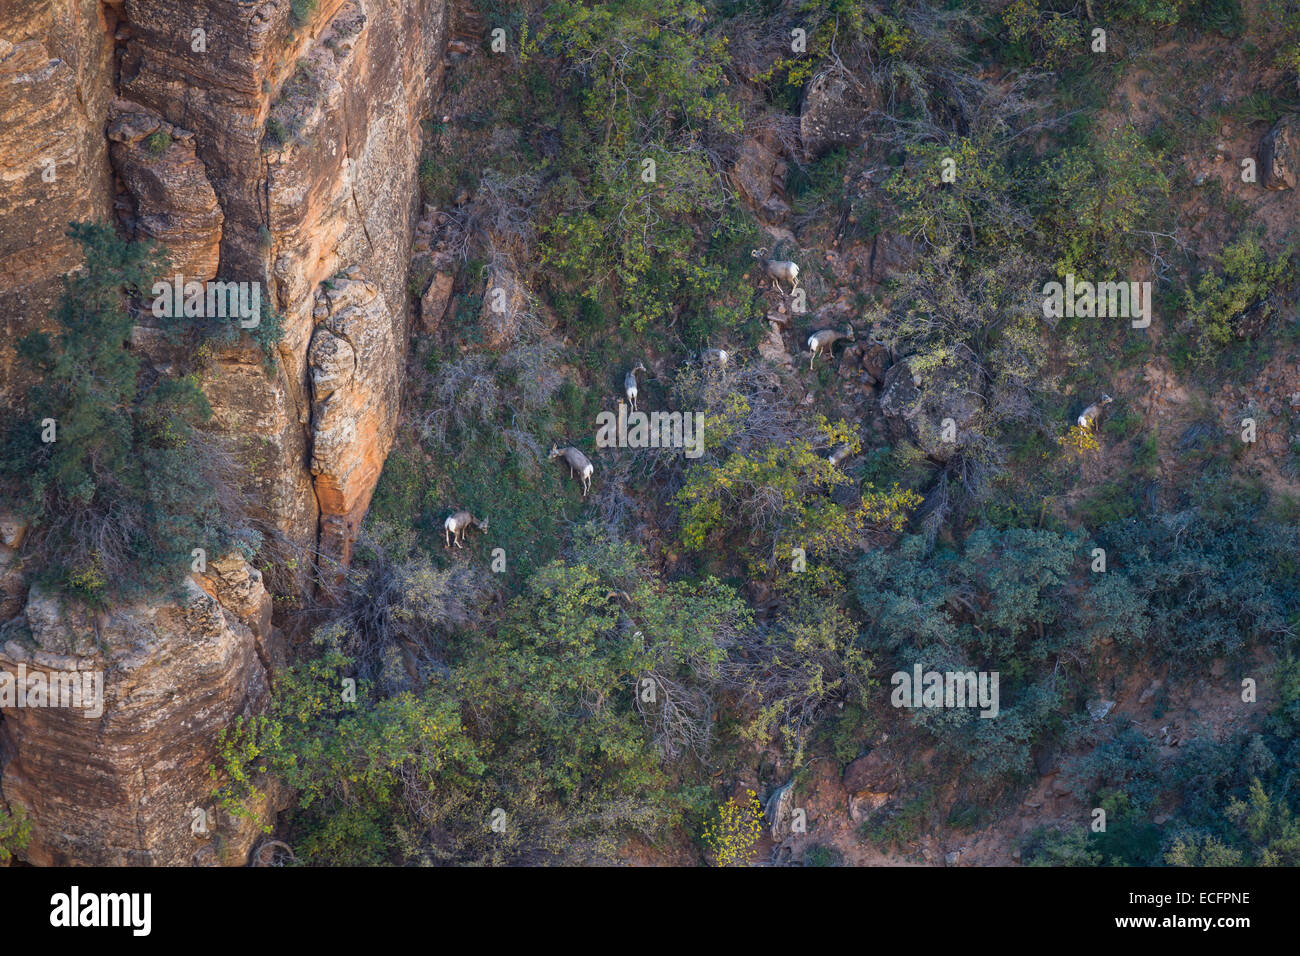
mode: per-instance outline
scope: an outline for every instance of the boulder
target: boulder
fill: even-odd
[[[777,222],[789,213],[789,207],[784,201],[784,182],[788,168],[770,134],[763,134],[746,140],[741,144],[737,160],[731,171],[731,179],[741,198],[767,222]]]
[[[485,346],[496,351],[512,342],[517,335],[522,317],[529,307],[529,299],[527,287],[511,268],[502,264],[488,267],[479,319],[479,327],[483,334]]]
[[[1295,189],[1300,158],[1296,151],[1300,144],[1300,114],[1291,113],[1281,117],[1262,140],[1259,151],[1259,161],[1262,185],[1271,190]]]
[[[836,146],[854,146],[866,139],[869,114],[879,103],[878,95],[868,90],[845,71],[832,68],[819,73],[811,79],[805,90],[800,119],[800,135],[805,155],[810,159],[818,157]]]
[[[1090,716],[1093,721],[1102,721],[1112,711],[1115,706],[1115,701],[1100,699],[1086,701],[1086,708]]]
[[[136,239],[159,241],[167,250],[169,268],[187,280],[208,281],[217,276],[224,216],[204,166],[197,155],[194,134],[166,122],[157,114],[119,102],[107,130],[113,166],[129,194],[134,211],[127,222]]]
[[[793,779],[772,792],[765,805],[765,817],[770,829],[772,841],[779,842],[789,835],[793,801]]]
[[[947,461],[964,446],[969,430],[983,409],[984,402],[979,373],[972,364],[958,360],[951,364],[930,367],[923,372],[914,372],[910,362],[905,358],[891,367],[885,376],[880,402],[881,411],[932,459],[939,462]]]
[[[419,311],[421,327],[424,332],[431,333],[437,331],[447,312],[455,282],[455,273],[453,268],[435,266],[435,271],[420,299],[420,307]]]

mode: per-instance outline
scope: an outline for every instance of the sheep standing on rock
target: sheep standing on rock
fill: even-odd
[[[818,353],[823,350],[829,351],[835,342],[841,339],[846,339],[853,341],[855,337],[852,327],[848,326],[843,333],[833,330],[823,330],[813,333],[807,341],[810,352],[810,371]]]
[[[793,262],[786,260],[774,260],[766,258],[768,252],[766,248],[752,250],[751,255],[755,258],[768,277],[772,279],[774,285],[784,297],[785,293],[778,281],[786,281],[791,284],[792,292],[798,288],[799,266]]]

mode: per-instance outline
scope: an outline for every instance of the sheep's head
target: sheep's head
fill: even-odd
[[[1105,405],[1110,403],[1114,400],[1108,395],[1102,392],[1101,398],[1099,404]]]
[[[550,459],[554,459],[558,457],[562,454],[560,450],[554,445],[553,446],[549,453],[548,458]]]
[[[769,250],[765,247],[752,250],[751,255],[757,259],[761,259],[767,256]]]
[[[631,371],[635,372],[639,371],[643,372],[647,371],[645,366],[640,362],[638,362]]]
[[[489,519],[485,518],[478,522],[478,526],[483,532],[488,530]]]

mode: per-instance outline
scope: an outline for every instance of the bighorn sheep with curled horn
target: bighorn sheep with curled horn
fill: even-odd
[[[594,470],[593,464],[582,452],[571,446],[560,449],[553,445],[548,457],[551,461],[562,456],[570,468],[571,478],[580,476],[583,486],[583,497],[587,495]]]
[[[813,333],[807,341],[810,352],[810,370],[811,370],[817,354],[824,349],[829,352],[834,343],[842,339],[854,340],[855,334],[851,326],[846,326],[846,331],[842,333],[835,330],[823,330]]]
[[[468,510],[460,510],[447,518],[444,524],[446,542],[445,547],[450,547],[453,539],[457,548],[463,548],[462,542],[467,528],[472,525],[483,531],[488,530],[488,519],[485,518],[481,520],[474,518]]]
[[[635,375],[637,371],[645,372],[647,368],[639,361],[633,369],[628,372],[625,376],[625,393],[632,412],[637,411],[638,384]]]
[[[1078,416],[1077,423],[1079,427],[1086,428],[1092,428],[1100,415],[1102,409],[1105,405],[1109,404],[1114,400],[1108,395],[1103,393],[1098,401],[1090,405]]]
[[[798,288],[798,280],[799,268],[797,264],[788,260],[775,260],[766,258],[769,249],[763,248],[752,250],[751,254],[773,282],[778,291],[785,295],[784,291],[779,284],[779,279],[791,283],[792,292]]]

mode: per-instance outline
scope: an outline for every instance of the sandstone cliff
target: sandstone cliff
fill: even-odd
[[[238,716],[264,709],[268,698],[267,661],[275,655],[278,636],[268,621],[270,601],[256,572],[239,559],[230,559],[219,574],[184,581],[183,594],[172,602],[117,607],[102,615],[62,606],[57,598],[32,588],[26,608],[26,634],[0,648],[0,670],[24,675],[29,684],[51,681],[44,674],[93,674],[102,687],[102,715],[98,706],[6,708],[0,726],[0,751],[5,761],[3,782],[6,801],[26,807],[36,826],[24,858],[35,864],[170,865],[210,862],[243,863],[259,832],[259,820],[215,814],[208,768],[216,756],[217,734]]]
[[[446,0],[320,0],[305,16],[286,0],[19,0],[0,9],[0,309],[6,333],[0,342],[0,407],[11,406],[24,384],[16,374],[12,342],[45,321],[64,273],[77,264],[77,249],[63,234],[70,220],[115,218],[127,235],[166,243],[170,266],[187,280],[257,281],[285,327],[272,370],[250,338],[210,357],[201,381],[214,411],[213,425],[240,461],[256,516],[297,556],[296,588],[310,590],[314,553],[345,560],[394,437],[408,330],[407,271],[418,210],[417,167],[423,118],[440,84],[448,15]],[[23,610],[29,641],[6,645],[0,668],[64,665],[107,670],[106,710],[99,724],[55,709],[4,710],[0,725],[3,799],[29,808],[37,831],[27,858],[36,863],[189,863],[195,852],[189,814],[212,789],[206,773],[216,735],[235,715],[265,706],[271,600],[250,567],[225,571],[246,583],[233,587],[219,575],[188,581],[183,598],[154,607],[116,607],[94,621],[36,591],[24,597],[17,547],[5,542],[0,622]],[[200,858],[243,863],[256,829],[227,826],[221,851]],[[157,335],[141,327],[132,342],[156,363],[168,361]]]

